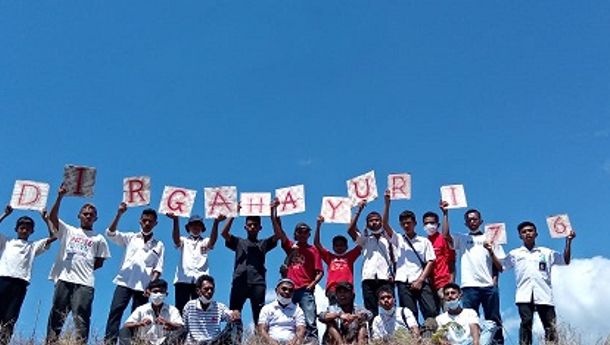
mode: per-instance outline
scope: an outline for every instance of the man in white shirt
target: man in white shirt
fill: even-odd
[[[417,320],[410,309],[402,307],[396,308],[395,301],[392,289],[386,286],[378,289],[378,297],[380,309],[380,313],[373,319],[372,326],[372,337],[374,341],[388,341],[398,334],[410,331],[411,337],[417,340],[420,336]]]
[[[390,243],[396,248],[396,270],[395,283],[397,287],[400,306],[409,308],[417,320],[418,316],[418,304],[424,320],[430,319],[438,316],[435,295],[429,280],[432,273],[434,262],[436,258],[432,244],[427,238],[416,235],[415,228],[417,223],[415,214],[408,210],[402,212],[399,216],[399,222],[404,231],[402,236],[398,235],[389,224],[390,202],[390,193],[387,189],[384,196],[385,205],[382,221],[384,230],[390,239]]]
[[[444,296],[444,308],[445,312],[436,317],[436,322],[438,326],[437,332],[433,335],[433,339],[441,339],[447,342],[451,345],[487,345],[480,343],[481,331],[479,323],[479,318],[476,311],[472,309],[462,307],[462,292],[459,286],[454,283],[449,283],[443,288]]]
[[[461,272],[461,285],[463,293],[463,307],[475,310],[478,314],[479,307],[482,306],[486,320],[492,321],[500,328],[502,324],[500,312],[500,302],[497,281],[497,272],[503,271],[501,261],[505,256],[502,246],[489,243],[481,227],[483,222],[480,212],[475,209],[470,209],[464,213],[465,224],[470,231],[466,234],[451,234],[449,230],[448,215],[443,229],[443,236],[456,251],[456,256],[460,256]],[[494,341],[499,345],[505,344],[502,332],[496,332]],[[449,205],[445,202],[442,207],[445,208]]]
[[[550,342],[557,342],[556,315],[553,303],[551,280],[551,270],[554,265],[569,265],[571,258],[571,244],[576,235],[574,230],[567,236],[563,255],[556,251],[543,247],[536,246],[535,240],[538,234],[535,224],[526,221],[518,225],[519,236],[523,242],[523,246],[510,251],[504,262],[504,269],[514,268],[517,288],[515,297],[521,320],[519,335],[519,344],[526,345],[532,344],[532,334],[533,314],[537,311],[545,331],[545,341]]]
[[[148,299],[144,294],[145,289],[149,282],[158,278],[162,272],[164,257],[164,244],[153,237],[153,230],[157,223],[157,214],[155,210],[148,208],[142,211],[139,222],[141,231],[135,232],[126,232],[118,231],[117,227],[121,217],[128,209],[126,203],[121,203],[114,218],[106,231],[108,239],[125,249],[125,254],[119,271],[113,282],[116,286],[108,315],[104,340],[105,344],[115,344],[118,336],[122,315],[131,300],[131,312],[138,307],[146,303]]]
[[[149,296],[150,302],[138,307],[129,317],[126,321],[124,327],[120,330],[119,341],[119,345],[130,345],[133,341],[137,344],[162,345],[181,344],[184,337],[184,323],[177,308],[171,305],[164,303],[167,293],[168,283],[162,279],[156,279],[148,284],[146,291]]]
[[[292,302],[295,285],[290,279],[285,278],[280,280],[276,287],[276,300],[263,306],[260,313],[257,327],[260,335],[267,344],[276,345],[293,345],[302,344],[305,336],[306,326],[305,317],[301,308]]]
[[[361,234],[357,226],[358,219],[362,211],[366,205],[366,200],[359,203],[358,208],[348,228],[348,234],[362,249],[363,262],[362,267],[362,295],[365,308],[373,313],[375,317],[378,313],[377,290],[384,286],[390,286],[393,290],[394,274],[394,258],[392,248],[382,226],[382,219],[379,213],[374,211],[369,213],[366,218],[366,223],[365,234]],[[367,229],[371,234],[366,234]]]
[[[241,343],[242,325],[240,312],[237,310],[230,310],[222,303],[212,300],[215,289],[215,281],[210,275],[203,275],[197,278],[196,284],[199,294],[199,298],[189,301],[185,306],[183,312],[183,318],[187,334],[185,343],[191,345],[212,345],[235,344]],[[221,331],[221,322],[226,322],[226,327]]]
[[[88,338],[94,293],[94,270],[102,267],[105,259],[111,257],[105,237],[94,232],[93,225],[97,218],[97,209],[93,204],[87,203],[82,206],[79,212],[80,227],[75,227],[67,224],[59,219],[58,214],[61,202],[67,191],[63,184],[59,190],[57,198],[50,212],[49,217],[54,229],[57,229],[56,236],[61,241],[56,260],[48,277],[55,282],[55,287],[47,330],[47,342],[55,342],[60,334],[65,320],[70,312],[72,312],[76,334],[80,341],[86,343]]]
[[[27,216],[21,216],[16,223],[15,230],[17,238],[9,239],[0,233],[0,344],[8,344],[12,336],[13,330],[18,318],[30,282],[34,257],[44,253],[55,239],[52,228],[49,228],[49,237],[33,242],[28,239],[34,231],[35,224],[33,219]],[[11,206],[7,205],[4,212],[0,217],[0,223],[13,211]],[[46,213],[43,212],[43,220],[45,220]]]

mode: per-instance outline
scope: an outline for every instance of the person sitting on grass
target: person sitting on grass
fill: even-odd
[[[404,338],[409,337],[408,332],[412,338],[419,339],[420,333],[418,323],[410,309],[403,307],[396,307],[395,299],[391,287],[384,286],[379,289],[377,293],[380,309],[380,313],[373,319],[372,326],[372,337],[374,341],[380,341],[385,342],[390,340],[394,337]]]
[[[306,328],[305,316],[301,308],[292,301],[295,289],[295,285],[292,280],[285,278],[280,280],[276,286],[276,300],[265,305],[261,310],[257,326],[259,334],[264,342],[264,344],[277,345],[293,345],[302,344],[305,336]]]

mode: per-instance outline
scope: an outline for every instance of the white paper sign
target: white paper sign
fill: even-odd
[[[270,214],[271,193],[241,193],[240,200],[240,216],[269,216]]]
[[[236,217],[238,213],[237,192],[237,186],[222,186],[220,187],[216,187],[204,188],[205,218],[217,218],[220,214],[230,218],[232,217]]]
[[[440,187],[441,195],[441,199],[449,203],[448,209],[461,208],[467,208],[467,203],[463,184],[459,184],[457,185],[449,185]]]
[[[275,194],[279,201],[279,204],[277,208],[277,215],[280,216],[293,214],[305,212],[305,200],[304,185],[297,185],[293,186],[283,188],[276,189]]]
[[[165,186],[163,192],[159,208],[159,213],[164,214],[172,213],[181,217],[190,217],[196,195],[196,191],[184,188],[168,186]]]
[[[507,244],[506,228],[505,223],[491,223],[493,224],[488,224],[484,226],[486,239],[494,244],[498,244],[500,245]]]
[[[64,187],[67,191],[66,195],[92,197],[94,193],[94,187],[96,180],[96,169],[92,167],[79,166],[73,165],[66,165],[64,169],[64,179],[62,183]]]
[[[347,184],[348,194],[352,202],[352,206],[357,205],[360,201],[365,200],[368,202],[374,200],[378,197],[378,193],[377,188],[374,171],[367,172],[369,173],[358,176],[346,181]]]
[[[400,174],[392,174],[388,175],[388,188],[387,188],[390,192],[390,199],[394,200],[403,199],[411,199],[411,175],[407,173]]]
[[[10,204],[14,209],[33,210],[40,211],[46,207],[50,186],[46,183],[27,180],[17,180],[15,183]]]
[[[123,179],[123,202],[129,207],[133,207],[146,205],[150,205],[151,186],[150,177],[146,176],[135,176],[133,177],[127,177]]]
[[[551,237],[554,238],[560,238],[568,236],[572,230],[572,228],[567,214],[558,215],[547,217],[547,224],[549,228]]]
[[[328,223],[342,223],[347,224],[351,222],[351,213],[352,203],[350,198],[342,197],[335,197],[327,196],[322,199],[321,215],[324,217],[324,221]]]

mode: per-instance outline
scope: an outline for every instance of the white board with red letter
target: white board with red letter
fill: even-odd
[[[271,193],[241,193],[240,198],[240,216],[269,216],[270,214]]]
[[[390,199],[394,200],[405,199],[411,199],[411,175],[407,173],[402,173],[400,174],[392,174],[388,175],[388,189],[390,193]]]
[[[150,204],[151,188],[151,180],[149,176],[134,176],[132,177],[127,177],[123,179],[123,201],[128,207],[132,207],[148,205]]]
[[[506,228],[505,223],[491,223],[493,224],[488,224],[484,226],[486,239],[494,244],[498,244],[500,245],[507,244]]]
[[[351,214],[352,202],[350,198],[340,197],[327,196],[322,198],[321,214],[324,218],[324,221],[328,223],[342,223],[347,224],[351,222]]]
[[[370,171],[364,174],[353,178],[346,181],[347,187],[348,195],[351,200],[353,206],[364,200],[368,202],[374,200],[378,197],[378,193],[374,171]]]
[[[71,165],[66,165],[64,168],[64,178],[62,184],[67,191],[66,195],[89,197],[93,196],[96,179],[96,168],[83,166]]]
[[[218,187],[214,187],[204,188],[204,198],[205,218],[217,218],[220,214],[230,218],[238,216],[237,190],[237,186],[222,186]]]
[[[15,183],[10,204],[15,209],[31,210],[42,211],[46,206],[50,187],[48,183],[25,180],[16,180]]]
[[[277,208],[277,215],[280,216],[293,214],[305,212],[305,198],[304,185],[296,185],[294,186],[286,187],[284,188],[276,189],[275,194],[276,198],[279,200],[279,204]]]
[[[447,185],[440,188],[441,195],[441,199],[449,204],[447,209],[463,208],[467,207],[467,202],[463,184],[457,184],[455,185]]]
[[[163,192],[159,208],[159,213],[164,214],[172,213],[181,217],[190,217],[197,191],[179,187],[165,186]]]
[[[560,238],[567,237],[570,233],[572,231],[572,227],[569,218],[567,214],[562,214],[558,215],[552,216],[547,217],[546,221],[549,228],[551,237],[554,238]]]

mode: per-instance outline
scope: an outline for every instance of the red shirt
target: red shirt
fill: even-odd
[[[427,237],[432,243],[436,257],[434,264],[432,276],[432,281],[434,289],[438,290],[447,284],[451,282],[451,275],[450,266],[452,266],[455,261],[455,251],[451,248],[442,235],[438,232]]]
[[[300,247],[297,243],[288,240],[282,242],[282,247],[285,251],[288,257],[287,262],[288,269],[287,278],[291,279],[295,284],[295,289],[303,288],[315,280],[316,273],[322,271],[322,265],[319,253],[316,247],[308,244],[305,246]]]
[[[353,268],[354,264],[361,252],[361,246],[356,246],[356,247],[342,255],[334,254],[323,248],[319,252],[321,257],[328,267],[328,271],[326,287],[327,292],[333,292],[336,284],[343,281],[349,281],[353,286]]]

